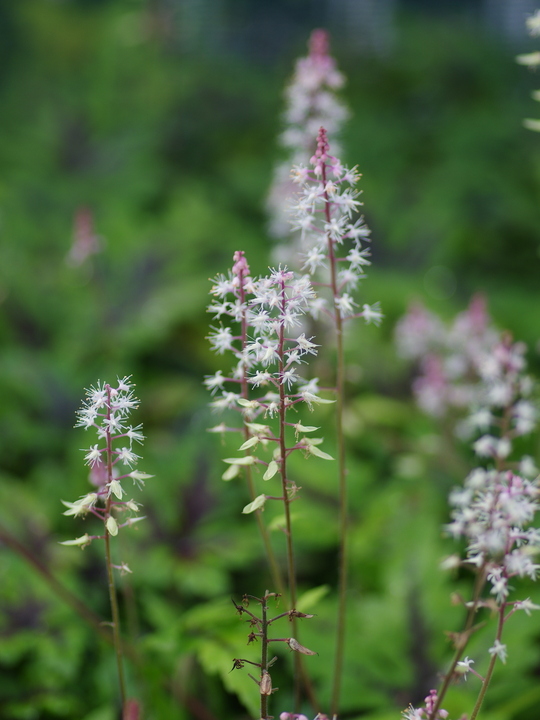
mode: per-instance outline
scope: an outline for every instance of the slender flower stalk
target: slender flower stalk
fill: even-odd
[[[250,436],[238,449],[250,454],[223,460],[230,466],[222,477],[227,480],[237,476],[243,467],[265,468],[262,480],[266,482],[278,475],[280,482],[280,494],[260,493],[242,510],[245,514],[262,511],[268,501],[280,501],[284,508],[288,590],[290,603],[294,610],[297,600],[297,586],[292,523],[290,508],[300,489],[288,474],[287,461],[292,452],[301,451],[306,455],[331,460],[330,456],[319,448],[323,439],[308,437],[319,428],[289,421],[290,410],[303,402],[310,408],[316,403],[334,402],[318,396],[317,379],[303,380],[297,367],[310,355],[315,355],[317,346],[303,333],[295,334],[314,294],[308,276],[296,277],[294,273],[280,267],[272,270],[268,276],[245,282],[246,295],[237,294],[239,279],[234,270],[228,279],[221,276],[216,279],[213,291],[221,300],[209,308],[218,318],[223,315],[232,319],[234,328],[222,325],[213,328],[209,338],[216,352],[232,351],[237,361],[229,378],[220,372],[206,378],[205,383],[218,397],[210,404],[217,409],[240,409]],[[311,695],[309,686],[298,660],[296,676],[301,679]],[[253,388],[247,398],[242,390],[245,380]],[[235,253],[235,267],[244,262],[243,253]],[[239,430],[222,424],[213,430]],[[296,636],[296,617],[292,616],[293,632]],[[265,454],[266,458],[254,454],[258,448]],[[232,385],[236,391],[227,389]]]
[[[359,176],[355,169],[346,169],[337,158],[330,154],[326,130],[321,127],[318,134],[316,151],[310,161],[311,170],[301,165],[294,168],[292,176],[301,189],[293,208],[293,229],[300,231],[303,245],[304,269],[316,278],[320,294],[311,303],[311,313],[316,319],[321,314],[329,318],[335,330],[336,354],[335,392],[336,396],[336,431],[338,451],[339,499],[339,602],[331,711],[336,715],[339,705],[346,630],[346,601],[348,581],[348,496],[345,441],[343,427],[345,388],[345,365],[343,336],[345,321],[355,317],[363,317],[366,323],[379,324],[383,317],[378,303],[371,306],[364,304],[360,312],[355,311],[358,306],[350,293],[365,276],[364,268],[370,265],[370,251],[360,243],[369,240],[370,232],[362,217],[353,222],[352,217],[361,204],[355,186]],[[330,307],[324,295],[325,289],[330,297]]]
[[[134,469],[140,457],[133,452],[133,442],[143,443],[142,426],[128,425],[126,421],[132,410],[138,408],[138,400],[134,397],[132,384],[126,376],[115,386],[101,383],[87,391],[87,399],[78,414],[77,425],[86,429],[93,428],[97,431],[98,442],[85,452],[85,462],[91,467],[90,480],[95,487],[94,491],[73,502],[62,501],[67,508],[65,515],[79,517],[93,516],[99,518],[104,527],[103,535],[84,535],[74,540],[64,541],[63,545],[75,545],[84,548],[94,540],[102,538],[105,542],[105,554],[112,619],[113,641],[115,649],[122,706],[124,710],[127,700],[118,601],[114,575],[114,568],[124,573],[131,572],[126,564],[114,565],[112,561],[111,537],[115,537],[122,528],[129,526],[145,518],[138,515],[139,505],[133,500],[124,500],[125,492],[122,481],[130,478],[139,485],[152,476]]]
[[[222,275],[215,278],[211,293],[216,299],[207,309],[218,319],[224,314],[241,327],[236,354],[238,362],[230,382],[236,382],[240,387],[240,397],[245,403],[249,403],[250,390],[247,365],[243,360],[248,342],[249,318],[250,309],[248,305],[248,301],[253,290],[253,284],[248,263],[243,252],[234,253],[232,272],[227,279]],[[262,516],[262,509],[256,509],[254,513],[270,571],[273,584],[281,595],[286,592],[281,571],[271,544],[268,531]],[[251,465],[247,464],[241,466],[232,464],[223,476],[223,480],[230,480],[243,470],[245,475],[249,496],[252,503],[256,500],[256,494]],[[227,379],[219,372],[205,379],[205,385],[214,395],[218,389],[222,389]],[[245,455],[249,458],[249,442],[256,436],[256,426],[244,422],[241,430],[244,436]],[[231,406],[231,398],[228,394],[212,404],[215,409]],[[221,425],[211,428],[211,432],[237,432],[237,428]],[[225,348],[215,344],[217,342],[215,335],[210,338],[217,352],[222,352]],[[233,405],[234,410],[242,411],[241,405]]]
[[[278,638],[269,638],[269,630],[271,625],[278,620],[285,618],[294,623],[298,618],[310,618],[314,616],[299,612],[294,609],[281,613],[271,618],[267,615],[269,611],[268,603],[271,598],[279,598],[278,594],[266,591],[262,598],[255,597],[250,595],[244,595],[241,606],[233,600],[234,605],[239,615],[247,614],[250,631],[248,638],[248,644],[260,640],[261,644],[261,659],[260,663],[241,658],[233,659],[233,670],[242,668],[247,663],[260,669],[259,679],[250,674],[249,677],[259,686],[260,700],[260,720],[271,720],[272,716],[268,715],[268,701],[270,696],[279,689],[272,686],[272,679],[269,671],[278,658],[268,659],[270,643],[277,642],[286,643],[296,655],[316,655],[317,653],[301,645],[294,637]],[[260,616],[248,609],[251,600],[260,604]]]
[[[532,391],[532,382],[525,373],[524,346],[504,335],[477,366],[481,381],[477,396],[482,402],[481,407],[475,407],[470,423],[484,433],[472,444],[477,456],[485,461],[487,467],[478,467],[469,474],[463,487],[452,490],[449,503],[453,506],[452,521],[447,527],[448,533],[456,538],[464,537],[468,543],[465,560],[454,559],[453,566],[462,564],[475,570],[477,575],[472,601],[466,604],[468,612],[464,631],[456,636],[456,652],[428,720],[434,720],[453,676],[471,671],[472,659],[460,660],[474,629],[474,617],[481,608],[495,610],[498,618],[495,638],[489,653],[491,657],[485,678],[474,672],[483,682],[470,720],[475,720],[485,698],[497,659],[505,664],[507,657],[507,648],[503,641],[503,631],[506,623],[515,612],[522,609],[527,613],[540,608],[529,600],[510,600],[510,580],[514,577],[528,577],[534,581],[540,573],[540,565],[533,560],[540,551],[540,530],[530,526],[539,507],[538,470],[527,456],[519,462],[512,460],[513,439],[530,433],[536,424],[537,411],[528,398]],[[483,595],[486,587],[490,589],[488,596]]]

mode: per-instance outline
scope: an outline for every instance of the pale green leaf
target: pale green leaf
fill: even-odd
[[[243,508],[243,514],[248,514],[262,508],[266,502],[267,497],[264,494],[260,495],[254,500]]]
[[[223,459],[223,462],[234,465],[244,466],[248,466],[253,465],[256,461],[256,457],[249,455],[244,457],[238,458],[231,458]]]
[[[300,596],[296,604],[296,609],[304,613],[309,611],[315,607],[323,597],[324,597],[330,592],[330,585],[325,584],[307,591]]]
[[[86,532],[86,534],[78,538],[71,540],[63,541],[58,544],[69,546],[80,546],[82,547],[88,544],[90,541],[89,535]]]
[[[229,481],[233,479],[238,476],[241,470],[240,466],[236,464],[231,464],[222,475],[222,479],[225,481]]]
[[[309,445],[307,449],[309,450],[310,454],[327,460],[333,460],[334,458],[330,455],[319,449],[313,445]]]
[[[118,533],[118,526],[116,521],[114,517],[110,516],[109,516],[106,522],[106,528],[108,532],[111,536],[116,536]]]
[[[242,451],[248,449],[257,445],[260,441],[259,437],[257,436],[253,436],[243,443],[239,449],[237,450]]]
[[[269,463],[268,467],[263,476],[263,480],[265,480],[265,481],[270,479],[278,472],[279,468],[277,463],[274,459]]]

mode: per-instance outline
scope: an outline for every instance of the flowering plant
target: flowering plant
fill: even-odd
[[[129,478],[139,485],[152,476],[132,468],[136,467],[139,457],[133,450],[133,443],[143,443],[142,425],[133,426],[127,423],[130,413],[139,406],[129,377],[123,377],[114,385],[99,383],[87,391],[87,398],[78,414],[77,427],[96,429],[98,442],[85,451],[85,462],[90,468],[90,481],[96,489],[73,502],[62,501],[67,508],[65,515],[77,517],[95,516],[102,522],[104,527],[103,534],[95,535],[85,534],[73,540],[63,541],[63,545],[75,545],[83,548],[96,539],[104,539],[112,620],[113,640],[115,648],[122,706],[125,712],[133,701],[127,700],[123,665],[123,652],[120,631],[120,618],[113,569],[118,569],[123,573],[131,571],[125,563],[113,564],[110,543],[110,538],[118,535],[119,529],[132,525],[144,518],[138,514],[140,505],[132,499],[124,499],[125,491],[122,481]]]

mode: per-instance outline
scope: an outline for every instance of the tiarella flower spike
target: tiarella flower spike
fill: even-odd
[[[398,352],[404,358],[417,361],[420,368],[420,374],[413,384],[413,389],[418,405],[431,416],[442,417],[453,408],[462,409],[479,403],[481,369],[486,363],[499,336],[487,311],[485,298],[477,293],[472,299],[467,309],[458,315],[451,324],[446,325],[435,315],[418,303],[413,304],[406,315],[397,324],[395,333]],[[472,428],[466,423],[457,425],[457,433],[463,436],[470,436]],[[474,422],[482,422],[482,417],[477,415]]]
[[[286,207],[289,197],[294,190],[291,186],[290,167],[296,164],[306,164],[313,152],[316,134],[321,125],[325,126],[334,144],[343,124],[349,116],[348,110],[335,94],[344,85],[344,77],[337,69],[336,63],[329,53],[329,43],[327,31],[321,29],[313,30],[309,43],[309,55],[297,61],[294,76],[286,91],[286,109],[284,114],[285,128],[279,139],[279,143],[288,154],[286,159],[276,167],[267,205],[270,217],[270,233],[277,238],[286,238],[290,232]],[[281,248],[280,253],[288,257],[285,248]]]
[[[334,308],[330,308],[325,297],[315,298],[310,305],[311,312],[317,318],[321,313],[340,318],[363,317],[366,323],[380,324],[383,316],[378,303],[359,306],[351,294],[365,276],[365,269],[371,264],[369,248],[361,243],[369,242],[370,231],[362,217],[354,221],[354,215],[362,204],[358,198],[360,193],[354,188],[360,177],[356,169],[347,169],[330,152],[326,130],[321,126],[317,139],[316,150],[310,161],[312,169],[302,166],[293,167],[292,178],[301,188],[292,207],[292,228],[300,233],[304,263],[302,268],[317,279],[318,286],[330,288]]]
[[[277,445],[278,439],[267,423],[300,402],[306,403],[311,408],[313,404],[331,402],[320,397],[316,379],[306,380],[301,377],[299,366],[317,352],[317,345],[301,331],[301,322],[315,293],[307,276],[298,277],[286,268],[272,269],[269,275],[255,280],[250,277],[248,264],[243,253],[237,252],[234,256],[233,268],[227,280],[222,275],[216,278],[211,292],[219,298],[219,302],[209,305],[209,312],[230,318],[233,327],[222,325],[213,328],[209,338],[215,352],[219,354],[230,351],[237,360],[228,377],[220,370],[205,379],[205,384],[215,397],[210,406],[217,410],[233,409],[241,412],[251,437],[242,445],[242,450]],[[232,466],[225,474],[224,479],[231,479],[244,465],[260,463],[267,466],[264,479],[269,479],[277,465],[277,459],[267,461],[249,456],[224,460]],[[287,453],[299,448],[310,454],[322,456],[322,452],[316,448],[317,439],[297,438],[297,442],[287,449]],[[300,424],[286,423],[296,429],[297,436],[318,428],[302,430]],[[224,425],[219,429],[232,431],[240,429]],[[263,424],[255,422],[259,417],[263,420]]]
[[[469,474],[463,488],[455,489],[450,496],[450,503],[454,508],[452,515],[453,522],[447,526],[448,532],[456,538],[462,536],[468,540],[466,563],[484,571],[491,586],[490,592],[499,607],[506,606],[510,590],[509,580],[516,576],[536,579],[539,573],[540,565],[534,562],[534,556],[540,552],[540,531],[530,526],[538,509],[538,472],[531,462],[509,464],[514,438],[531,432],[536,425],[536,408],[526,397],[532,390],[531,380],[524,374],[523,344],[512,344],[509,338],[503,337],[480,366],[482,381],[479,395],[486,403],[473,414],[485,413],[484,430],[488,430],[473,445],[478,457],[487,459],[488,467],[478,467]],[[498,644],[493,651],[504,661],[506,657]],[[519,602],[512,604],[514,610],[524,609]],[[521,469],[528,471],[532,477],[528,478]]]
[[[132,499],[127,498],[123,482],[128,479],[139,485],[152,476],[135,469],[140,456],[133,451],[133,443],[143,443],[142,425],[128,425],[128,418],[132,410],[138,408],[138,402],[133,393],[133,385],[126,376],[114,386],[104,383],[99,383],[87,391],[87,397],[78,415],[76,426],[96,430],[98,442],[84,450],[86,463],[90,468],[90,481],[96,489],[73,502],[62,501],[67,509],[64,514],[68,516],[82,516],[93,515],[103,522],[106,535],[116,536],[121,528],[131,525],[143,519],[138,515],[139,505]],[[62,544],[84,547],[94,540],[106,536],[86,534],[75,540],[66,541]]]

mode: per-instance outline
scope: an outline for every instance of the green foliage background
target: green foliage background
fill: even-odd
[[[222,458],[232,451],[204,431],[212,423],[201,378],[222,366],[206,346],[208,278],[229,268],[234,250],[245,249],[254,273],[266,271],[271,253],[263,207],[274,161],[283,87],[312,27],[302,27],[277,49],[273,63],[249,60],[239,52],[201,52],[182,46],[162,17],[160,2],[7,0],[0,4],[0,343],[0,569],[0,718],[110,720],[117,717],[115,665],[110,648],[34,568],[38,562],[102,618],[109,616],[103,557],[97,543],[83,552],[57,544],[86,531],[82,521],[63,517],[60,499],[72,500],[87,491],[87,479],[80,449],[89,443],[83,431],[71,429],[85,386],[131,373],[137,385],[147,440],[141,468],[155,476],[140,495],[148,520],[120,537],[121,553],[134,572],[120,582],[125,626],[135,649],[129,668],[130,692],[143,700],[145,718],[257,718],[257,689],[242,670],[231,673],[232,657],[245,656],[246,628],[231,606],[230,595],[263,593],[268,579],[253,519],[239,514],[247,498],[241,482],[222,483]],[[449,601],[452,590],[467,593],[468,577],[447,578],[437,569],[441,558],[455,549],[439,529],[447,517],[446,494],[475,461],[452,437],[451,430],[424,418],[410,400],[411,369],[395,356],[392,327],[415,296],[447,317],[464,308],[473,291],[484,291],[497,324],[531,345],[530,363],[537,371],[540,156],[539,137],[522,129],[521,118],[535,113],[528,95],[535,81],[513,62],[513,50],[457,17],[432,18],[405,13],[399,20],[394,46],[384,55],[361,54],[334,37],[335,55],[349,82],[343,94],[353,113],[345,134],[346,161],[362,170],[366,218],[373,231],[374,265],[363,288],[366,302],[381,301],[387,319],[381,328],[355,328],[349,337],[350,384],[347,421],[352,513],[350,620],[343,717],[388,720],[429,691],[450,650],[443,631],[458,628],[462,612]],[[302,603],[317,616],[303,628],[302,642],[320,653],[309,662],[324,704],[328,702],[335,606],[336,492],[333,469],[314,458],[293,466],[303,495],[295,508]],[[539,700],[540,620],[514,617],[508,639],[510,662],[498,670],[484,720],[535,720]],[[105,250],[88,267],[74,268],[66,264],[77,208],[90,207]],[[276,666],[274,714],[291,707],[290,658],[286,652]],[[452,691],[447,704],[453,719],[471,708],[475,678]],[[325,428],[325,447],[332,453],[332,423],[328,411],[319,410],[308,421]],[[488,624],[469,654],[485,655],[492,638]],[[284,553],[280,529],[272,534],[279,553]],[[528,586],[519,591],[539,602],[538,591]],[[16,552],[11,537],[29,553]]]

